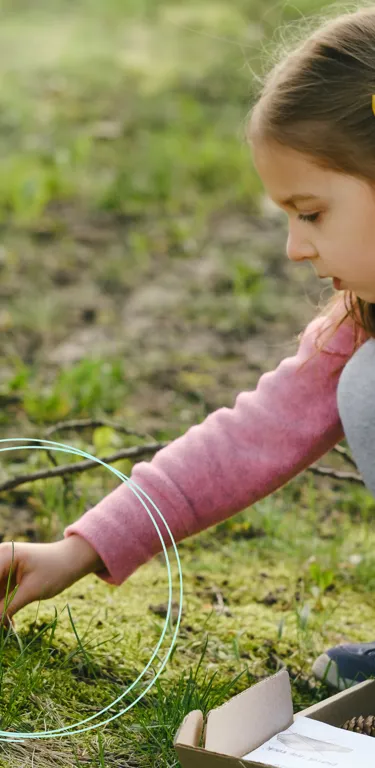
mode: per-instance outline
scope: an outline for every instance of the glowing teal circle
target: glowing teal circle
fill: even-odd
[[[183,585],[182,574],[179,556],[173,536],[168,525],[160,511],[149,496],[130,478],[93,455],[62,443],[34,438],[9,438],[0,440],[0,443],[12,443],[27,440],[54,446],[56,450],[83,456],[103,465],[129,485],[130,489],[138,498],[151,518],[160,538],[166,559],[168,574],[169,590],[168,609],[164,627],[161,637],[149,662],[137,679],[122,695],[98,713],[87,718],[73,725],[45,732],[20,732],[0,731],[0,741],[11,742],[17,742],[29,738],[49,738],[53,735],[67,736],[91,730],[108,723],[125,713],[141,700],[158,678],[165,666],[172,651],[176,638],[181,618],[183,593]],[[132,487],[132,485],[136,488],[148,499],[163,521],[169,533],[176,556],[178,565],[180,589],[179,612],[176,627],[168,653],[158,673],[139,697],[125,709],[112,717],[97,724],[76,730],[78,726],[97,718],[120,701],[137,683],[143,676],[151,664],[161,644],[165,634],[171,610],[172,596],[172,590],[170,566],[168,554],[159,528],[152,514],[138,494]],[[0,452],[12,450],[27,449],[43,450],[43,446],[35,446],[24,445],[11,448],[0,448]]]

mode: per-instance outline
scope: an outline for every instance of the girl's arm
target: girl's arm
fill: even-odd
[[[176,543],[222,521],[270,494],[311,465],[344,437],[337,406],[336,393],[340,373],[329,375],[342,364],[341,371],[353,350],[353,327],[343,323],[326,347],[335,354],[318,353],[298,372],[298,367],[314,353],[314,340],[326,317],[312,320],[303,333],[296,355],[283,360],[274,371],[262,374],[254,391],[243,391],[237,397],[233,408],[223,407],[210,414],[201,424],[189,428],[185,434],[157,453],[150,462],[141,462],[133,467],[131,477],[153,500],[169,526]],[[63,532],[65,539],[76,533],[89,543],[106,566],[96,574],[109,583],[119,585],[140,566],[162,550],[160,538],[147,512],[125,483],[121,484]],[[167,547],[171,546],[169,535],[156,510],[150,505]]]

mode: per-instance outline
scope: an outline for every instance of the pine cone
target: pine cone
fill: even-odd
[[[370,736],[375,737],[375,716],[371,715],[366,716],[360,715],[360,716],[351,718],[344,723],[341,727],[346,730]]]

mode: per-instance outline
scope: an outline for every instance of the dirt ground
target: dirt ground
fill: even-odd
[[[56,370],[74,365],[86,358],[122,358],[126,375],[136,381],[135,391],[127,402],[127,408],[134,411],[134,420],[143,431],[171,427],[170,405],[174,397],[198,390],[209,411],[233,403],[237,392],[255,387],[261,374],[276,367],[284,357],[295,354],[297,347],[296,335],[314,317],[319,299],[330,295],[330,281],[319,281],[308,266],[289,263],[285,254],[286,226],[276,215],[256,217],[235,210],[211,218],[201,243],[195,246],[198,255],[181,258],[152,259],[146,274],[141,274],[130,288],[107,284],[103,289],[87,266],[110,258],[124,237],[124,231],[113,222],[81,222],[71,233],[66,245],[38,242],[19,251],[18,276],[1,282],[2,308],[2,379],[7,380],[7,360],[16,354],[28,365],[42,366],[49,376]],[[233,293],[228,267],[238,253],[245,254],[248,263],[262,272],[265,281],[258,301],[249,296],[243,303]],[[12,306],[20,299],[38,304],[41,288],[45,315],[54,308],[60,309],[60,322],[41,327],[41,322],[12,325]],[[31,261],[39,272],[36,283],[27,271]],[[55,260],[55,254],[69,263],[61,267]],[[126,255],[124,251],[120,268],[127,271]]]

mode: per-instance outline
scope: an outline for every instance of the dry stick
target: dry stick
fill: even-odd
[[[105,418],[98,419],[73,419],[58,422],[46,429],[44,434],[45,438],[49,437],[56,432],[68,429],[75,429],[75,430],[105,426],[109,427],[119,432],[129,435],[138,436],[136,437],[154,439],[154,437],[148,433],[142,433],[136,430],[129,428]],[[46,448],[47,455],[53,465],[58,467],[58,463],[52,454],[50,449]],[[67,496],[69,489],[69,481],[64,474],[62,480],[64,487],[64,492]],[[78,502],[80,499],[80,494],[73,490],[73,496]]]
[[[62,421],[58,422],[45,430],[45,437],[48,437],[57,431],[65,429],[81,429],[90,427],[94,428],[102,426],[107,426],[112,428],[117,431],[130,435],[134,435],[143,438],[149,438],[154,439],[154,436],[149,433],[143,433],[130,428],[129,428],[105,418],[99,419],[78,419]],[[357,469],[355,462],[344,447],[338,445],[332,448],[342,456]]]
[[[124,434],[136,436],[142,438],[146,438],[154,440],[154,436],[147,433],[143,433],[110,420],[106,418],[94,419],[72,419],[58,422],[46,429],[44,434],[45,438],[49,437],[56,432],[68,429],[72,429],[76,430],[106,426]],[[58,463],[51,453],[50,449],[46,448],[47,455],[54,465],[58,467]],[[69,489],[69,483],[64,475],[62,479],[66,496]],[[73,490],[73,496],[78,502],[80,498],[80,494]]]
[[[357,483],[364,485],[364,482],[361,475],[343,471],[336,471],[331,468],[325,467],[319,467],[315,465],[310,466],[306,469],[316,475],[321,475],[341,480],[348,480],[352,482]]]
[[[11,393],[4,393],[0,392],[0,406],[7,406],[13,404],[17,404],[21,402],[23,398],[21,396],[14,393],[10,394]]]
[[[47,470],[41,470],[34,473],[24,474],[6,481],[0,485],[0,492],[10,490],[24,483],[48,478],[57,477],[67,474],[73,474],[84,471],[98,466],[98,461],[85,460],[73,464],[63,465]],[[144,454],[154,453],[167,446],[170,442],[163,442],[159,443],[155,443],[142,446],[137,446],[126,449],[123,449],[112,455],[100,460],[108,464],[124,458],[128,458],[132,459],[140,456]]]
[[[102,426],[106,426],[128,435],[136,436],[142,438],[149,438],[154,439],[154,437],[148,433],[143,433],[133,429],[129,428],[105,418],[99,419],[73,419],[58,422],[46,429],[44,433],[45,438],[50,437],[53,433],[67,429],[75,429],[96,428]],[[56,467],[60,466],[49,448],[46,447],[45,450],[47,455],[51,462]],[[65,471],[61,474],[65,491],[68,492],[68,481],[66,476],[69,472]],[[22,480],[22,483],[31,481],[38,478],[31,474],[28,480]],[[58,472],[46,476],[59,476]],[[75,499],[79,500],[78,495],[74,492]],[[82,469],[76,471],[85,471],[85,467]],[[66,467],[60,467],[60,469],[66,469]],[[83,465],[82,461],[78,466]],[[0,490],[5,490],[2,486]],[[26,475],[20,479],[27,477]]]
[[[69,488],[71,488],[74,499],[79,502],[82,495],[76,491],[72,486],[72,478],[65,475],[62,478],[64,498],[64,504],[68,496]],[[55,467],[59,466],[57,461],[53,454],[52,454],[50,449],[46,448],[46,453],[51,462]]]
[[[66,465],[61,465],[51,470],[41,470],[37,472],[22,475],[6,481],[0,485],[0,492],[10,490],[25,483],[43,479],[82,472],[97,466],[97,461],[85,460],[74,464]],[[140,456],[146,454],[154,453],[169,445],[169,441],[124,449],[108,457],[100,459],[107,464],[125,458],[133,459]],[[348,472],[313,465],[306,470],[315,474],[342,480],[346,480],[364,485],[364,481],[360,475]]]
[[[149,438],[154,439],[154,437],[148,433],[143,433],[127,427],[107,419],[102,418],[100,419],[79,419],[62,421],[58,422],[45,430],[45,436],[46,438],[55,432],[65,429],[73,429],[94,428],[102,426],[107,426],[112,428],[117,431],[130,435],[134,435],[143,438]]]
[[[97,462],[87,460],[69,465],[58,465],[50,450],[46,448],[47,455],[55,466],[54,470],[41,470],[37,472],[24,474],[0,484],[0,491],[10,490],[22,484],[40,479],[76,474],[97,466]],[[123,433],[140,437],[154,437],[148,433],[142,433],[107,419],[77,419],[58,422],[45,430],[45,437],[49,437],[52,433],[65,429],[81,429],[91,427],[107,426]],[[166,442],[157,443],[125,449],[101,460],[106,463],[114,462],[124,458],[134,458],[144,454],[154,453],[170,444],[171,440]],[[355,474],[312,465],[306,469],[314,474],[364,484],[362,476]],[[357,469],[355,462],[344,447],[337,445],[332,448]],[[32,441],[34,438],[26,438]]]
[[[357,469],[357,466],[354,460],[349,454],[345,448],[339,445],[335,445],[337,446],[334,446],[333,450],[337,452],[341,455],[353,466]]]

